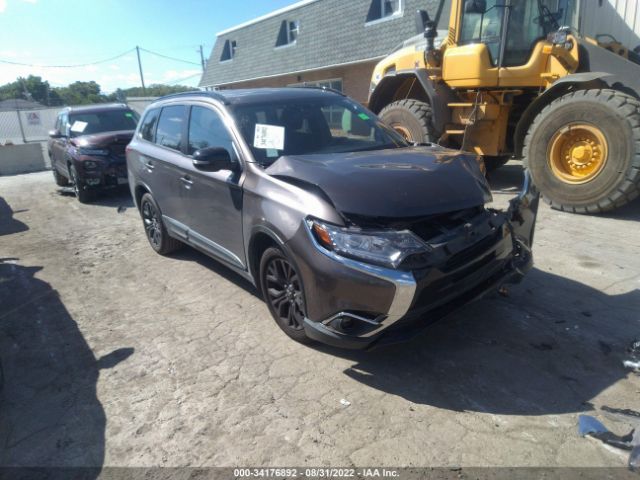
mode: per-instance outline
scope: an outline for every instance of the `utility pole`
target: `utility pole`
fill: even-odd
[[[199,47],[199,52],[200,54],[202,69],[204,73],[206,65],[203,51],[203,47],[201,44]]]
[[[142,67],[139,46],[136,46],[137,59],[138,61],[140,77],[142,87],[143,95],[146,95],[146,90],[144,80]]]

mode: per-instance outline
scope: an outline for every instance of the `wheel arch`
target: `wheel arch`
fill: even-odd
[[[133,199],[137,209],[140,210],[140,202],[142,197],[146,192],[153,196],[150,188],[145,184],[141,183],[137,183],[134,189]]]
[[[589,72],[569,75],[555,82],[550,88],[545,91],[530,104],[525,111],[518,122],[514,134],[515,156],[521,159],[523,152],[525,139],[528,131],[537,116],[547,106],[560,97],[572,91],[594,89],[602,89],[606,88],[619,91],[630,95],[640,100],[640,94],[627,85],[618,77],[607,73],[597,72]]]
[[[247,247],[247,251],[248,269],[256,287],[260,290],[260,277],[259,273],[260,267],[260,263],[262,256],[267,249],[271,247],[276,247],[285,250],[285,243],[280,235],[268,226],[262,225],[258,225],[253,228]]]
[[[439,134],[443,133],[446,124],[450,122],[451,115],[448,104],[458,98],[451,89],[444,84],[437,84],[430,79],[425,69],[390,71],[380,81],[371,94],[369,99],[368,108],[378,115],[384,107],[395,101],[411,98],[429,103],[432,109],[433,123],[435,128]]]

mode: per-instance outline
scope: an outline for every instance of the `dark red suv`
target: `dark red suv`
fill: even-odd
[[[48,150],[51,161],[53,174],[57,185],[61,186],[72,185],[79,201],[85,203],[90,202],[97,190],[127,183],[127,171],[125,153],[125,147],[130,141],[136,128],[139,117],[137,113],[124,104],[112,104],[99,106],[69,107],[59,113],[54,128],[49,134]]]

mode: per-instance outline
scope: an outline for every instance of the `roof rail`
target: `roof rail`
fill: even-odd
[[[227,99],[222,95],[214,91],[210,91],[194,90],[195,91],[180,92],[167,95],[160,97],[152,102],[153,103],[163,100],[174,98],[179,98],[183,97],[192,96],[207,97],[215,99],[225,104],[229,103]]]
[[[301,88],[316,89],[335,93],[340,95],[344,97],[348,96],[347,95],[340,91],[332,88],[328,88],[323,86],[313,85],[307,85],[301,84],[303,85],[294,85],[291,87],[296,88]]]

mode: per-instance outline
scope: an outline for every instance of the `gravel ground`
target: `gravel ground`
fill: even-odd
[[[5,376],[0,398],[0,466],[204,466],[309,465],[372,466],[625,466],[626,457],[576,435],[577,414],[597,411],[602,406],[639,409],[640,378],[621,367],[627,345],[640,334],[640,203],[636,202],[613,215],[593,217],[563,214],[541,206],[535,243],[536,267],[520,285],[512,287],[506,296],[496,295],[465,307],[409,343],[363,353],[297,345],[279,331],[253,287],[214,261],[188,248],[166,259],[155,254],[147,244],[140,221],[126,190],[104,195],[93,205],[82,205],[54,185],[50,172],[0,178],[0,356]],[[512,163],[492,176],[498,204],[516,193],[521,167]],[[628,427],[607,423],[620,434]]]

